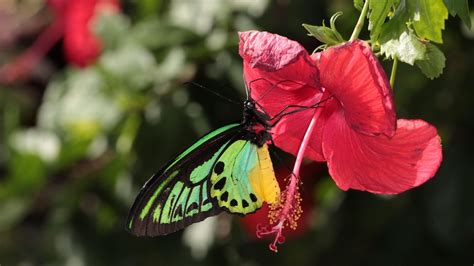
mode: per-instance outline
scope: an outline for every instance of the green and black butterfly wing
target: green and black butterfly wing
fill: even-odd
[[[128,228],[133,234],[141,236],[145,235],[149,236],[164,235],[177,231],[191,224],[217,214],[223,210],[233,213],[244,215],[254,212],[261,207],[263,202],[273,203],[277,202],[280,192],[266,144],[258,145],[251,142],[251,134],[244,125],[232,124],[212,132],[202,138],[196,143],[181,154],[148,181],[141,190],[131,210],[128,223]]]
[[[215,163],[230,142],[237,137],[242,129],[239,124],[232,124],[211,132],[203,137],[197,142],[179,155],[161,170],[150,178],[141,189],[130,211],[127,228],[133,234],[139,236],[148,236],[165,235],[179,230],[193,223],[201,221],[208,217],[220,213],[222,209],[215,200],[210,197],[210,176]]]

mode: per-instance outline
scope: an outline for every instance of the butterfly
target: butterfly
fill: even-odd
[[[272,139],[269,131],[271,127],[269,115],[257,109],[255,101],[250,98],[244,102],[243,121],[239,124],[232,124],[222,127],[207,134],[190,147],[180,154],[149,179],[141,189],[131,209],[128,219],[127,229],[133,234],[139,236],[149,236],[166,235],[184,228],[189,225],[225,211],[234,214],[246,215],[254,212],[260,208],[264,202],[274,204],[279,200],[280,189],[276,180],[267,144]]]

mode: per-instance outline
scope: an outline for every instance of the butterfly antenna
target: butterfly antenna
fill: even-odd
[[[217,92],[213,90],[195,82],[186,82],[182,84],[186,86],[189,85],[191,85],[204,89],[209,92],[220,98],[225,100],[233,104],[241,105],[243,103],[239,102],[238,102]]]
[[[265,91],[257,100],[258,101],[262,100],[265,96],[266,96],[277,87],[281,84],[285,82],[294,82],[300,85],[302,85],[295,81],[289,80],[282,80],[274,84],[265,79],[264,80],[271,84],[273,85]]]
[[[247,88],[247,93],[249,93],[249,91],[251,96],[251,85],[256,82],[260,81],[264,81],[268,83],[268,84],[272,86],[269,88],[261,94],[259,98],[254,100],[257,102],[261,100],[266,96],[273,90],[280,85],[286,82],[292,82],[298,85],[303,86],[313,87],[313,88],[317,89],[317,88],[308,84],[300,82],[293,80],[281,80],[274,84],[268,80],[264,78],[260,78],[250,81],[246,87]]]
[[[251,93],[250,88],[251,90],[250,86],[250,82],[249,84],[245,83],[246,99],[248,101],[250,97]],[[243,77],[244,82],[245,81],[245,77]]]
[[[251,94],[252,84],[259,81],[265,81],[270,84],[272,84],[271,82],[264,78],[258,78],[251,81],[247,84],[246,83],[246,88],[247,98],[251,98]],[[274,84],[273,87],[264,92],[264,94],[267,94],[269,90],[270,92],[275,86]],[[257,102],[261,99],[261,97],[259,99],[253,100]],[[245,78],[244,79],[245,81]]]

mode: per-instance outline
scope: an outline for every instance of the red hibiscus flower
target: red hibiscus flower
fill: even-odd
[[[351,188],[382,194],[396,194],[420,185],[434,176],[442,160],[441,145],[436,128],[421,120],[396,119],[392,92],[385,73],[369,47],[363,41],[357,40],[338,46],[310,56],[301,45],[284,37],[265,32],[248,31],[240,34],[240,54],[244,61],[244,78],[251,95],[271,117],[306,106],[316,107],[286,115],[271,130],[276,146],[297,156],[292,181],[284,192],[271,221],[275,226],[263,230],[260,234],[276,234],[276,241],[269,247],[276,251],[276,243],[281,236],[283,227],[287,226],[294,227],[300,214],[293,212],[298,209],[299,199],[297,186],[299,167],[303,156],[316,161],[327,161],[330,174],[340,188],[346,190]]]
[[[275,115],[286,106],[291,105],[309,106],[316,103],[321,102],[314,131],[310,138],[304,157],[317,161],[327,161],[330,174],[341,189],[346,190],[350,188],[384,194],[396,194],[417,186],[425,182],[435,174],[442,159],[440,139],[435,128],[422,120],[414,120],[396,119],[393,97],[387,78],[381,66],[367,45],[359,40],[347,43],[310,56],[301,45],[284,37],[264,32],[249,31],[240,34],[240,53],[244,60],[244,77],[254,99],[271,115]],[[301,143],[306,129],[314,113],[314,108],[285,116],[277,123],[272,132],[277,146],[295,155]]]
[[[119,9],[119,4],[117,0],[83,0],[79,1],[59,0],[47,0],[46,2],[52,11],[54,18],[53,22],[41,33],[31,47],[11,63],[6,65],[0,69],[0,80],[8,82],[12,82],[27,75],[31,70],[54,45],[62,38],[64,39],[64,50],[67,61],[76,66],[84,67],[94,62],[101,50],[101,45],[100,41],[93,31],[92,26],[95,19],[104,11],[115,12]]]

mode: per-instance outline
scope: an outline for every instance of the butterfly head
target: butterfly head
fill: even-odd
[[[244,101],[243,120],[243,124],[250,126],[254,125],[259,124],[263,126],[267,129],[269,129],[268,119],[269,119],[267,114],[257,109],[257,104],[254,100],[250,99]]]
[[[250,99],[244,101],[244,110],[247,111],[252,111],[256,109],[256,105],[254,101]]]
[[[250,99],[244,102],[244,112],[243,119],[242,123],[247,131],[248,137],[251,141],[259,146],[261,146],[269,140],[271,139],[271,136],[268,131],[269,131],[271,127],[269,123],[269,118],[267,114],[257,109],[257,104],[254,100]]]

